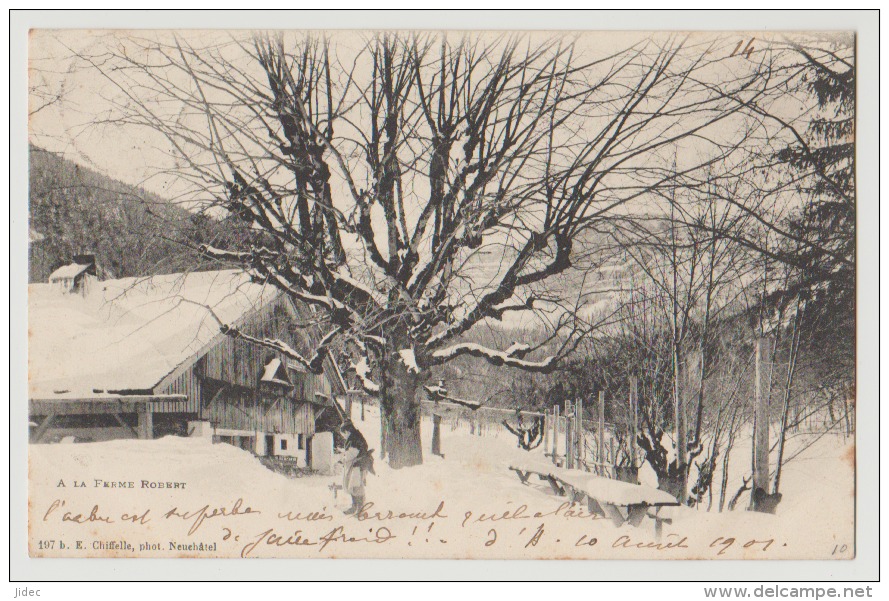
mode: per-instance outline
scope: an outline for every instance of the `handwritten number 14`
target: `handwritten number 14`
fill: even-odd
[[[755,38],[751,38],[744,47],[745,39],[740,40],[733,51],[730,56],[745,55],[749,60],[751,55],[754,50],[754,44]]]

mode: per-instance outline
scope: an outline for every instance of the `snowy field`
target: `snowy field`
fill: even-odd
[[[515,439],[505,432],[473,437],[464,423],[457,428],[445,421],[442,428],[442,458],[430,455],[431,423],[424,422],[424,465],[393,471],[382,460],[376,463],[377,476],[368,476],[367,501],[372,504],[359,518],[343,515],[349,497],[335,498],[329,487],[338,477],[313,476],[291,479],[265,469],[253,455],[232,446],[195,439],[169,437],[151,441],[129,440],[81,444],[31,445],[29,449],[31,554],[51,556],[264,557],[387,557],[656,559],[667,558],[737,559],[852,558],[854,553],[854,445],[833,433],[821,438],[786,466],[782,479],[783,500],[774,516],[746,512],[747,496],[735,511],[720,513],[688,508],[665,508],[662,515],[672,518],[659,541],[648,518],[638,527],[615,527],[609,520],[593,518],[585,508],[554,495],[544,483],[521,484],[509,464],[546,461],[541,447],[529,454],[516,448]],[[749,447],[741,441],[732,456],[733,473],[728,489],[733,495],[749,462]],[[375,407],[368,407],[365,421],[356,422],[372,446],[379,449],[379,418]],[[791,454],[812,439],[798,436],[789,441]],[[654,474],[642,472],[642,482],[650,482]]]

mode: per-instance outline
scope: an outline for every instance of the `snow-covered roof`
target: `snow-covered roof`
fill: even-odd
[[[51,273],[49,277],[50,281],[62,279],[67,279],[74,278],[78,276],[89,269],[92,266],[88,264],[81,264],[74,263],[60,267]]]
[[[33,284],[29,286],[29,394],[31,398],[50,398],[59,396],[58,391],[66,391],[70,394],[94,396],[95,391],[136,390],[152,390],[163,378],[208,345],[220,333],[219,324],[209,309],[224,323],[231,324],[277,297],[278,293],[274,288],[252,283],[244,272],[231,270],[100,281],[86,296],[65,295],[49,284]]]

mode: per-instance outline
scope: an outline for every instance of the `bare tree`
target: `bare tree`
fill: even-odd
[[[716,189],[737,182],[724,174],[716,175],[715,168],[734,170],[730,165],[707,165],[697,177],[701,181],[676,180],[676,186],[655,190],[650,203],[651,213],[626,218],[612,233],[616,245],[623,250],[639,278],[640,293],[646,296],[649,315],[628,316],[637,323],[651,322],[650,330],[663,334],[655,340],[668,339],[668,347],[657,345],[648,350],[660,354],[669,353],[660,359],[669,365],[670,415],[662,416],[672,425],[673,459],[667,462],[668,449],[663,448],[661,426],[654,421],[643,432],[642,447],[650,458],[664,469],[658,474],[662,484],[684,502],[687,497],[690,468],[704,451],[705,383],[714,368],[711,354],[714,327],[725,310],[736,306],[734,301],[747,285],[750,258],[744,247],[719,232],[745,228],[751,219],[729,203],[721,202]],[[703,472],[712,471],[711,457],[697,465]],[[697,482],[697,495],[704,491],[703,482]]]
[[[530,371],[549,372],[591,327],[579,315],[571,293],[551,284],[577,262],[578,240],[618,211],[736,148],[710,133],[713,126],[741,111],[735,97],[757,98],[763,66],[754,66],[730,85],[732,94],[712,94],[713,64],[730,56],[715,38],[639,37],[615,52],[604,53],[569,36],[389,34],[329,39],[318,35],[204,35],[199,43],[187,35],[131,37],[109,46],[107,53],[81,57],[116,86],[114,125],[146,127],[162,137],[176,163],[170,170],[194,189],[194,202],[207,204],[265,234],[266,243],[235,248],[201,247],[206,257],[245,268],[253,278],[315,308],[329,319],[329,333],[308,357],[277,340],[254,339],[228,325],[223,331],[275,350],[316,373],[334,344],[349,349],[353,369],[367,392],[379,396],[388,458],[394,468],[422,462],[419,404],[431,369],[463,356]],[[549,327],[543,340],[494,348],[467,341],[466,336],[476,325],[516,313],[545,316]],[[685,142],[695,147],[677,170],[668,163]]]
[[[518,408],[515,413],[516,424],[512,425],[505,419],[500,422],[505,429],[516,437],[519,448],[528,451],[532,450],[540,446],[544,439],[544,420],[543,416],[533,416],[530,424],[527,424],[524,417]]]

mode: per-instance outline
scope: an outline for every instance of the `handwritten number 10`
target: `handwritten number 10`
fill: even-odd
[[[835,555],[839,553],[841,554],[846,552],[848,548],[846,544],[841,544],[843,545],[835,545],[835,546],[831,554],[831,555]]]

